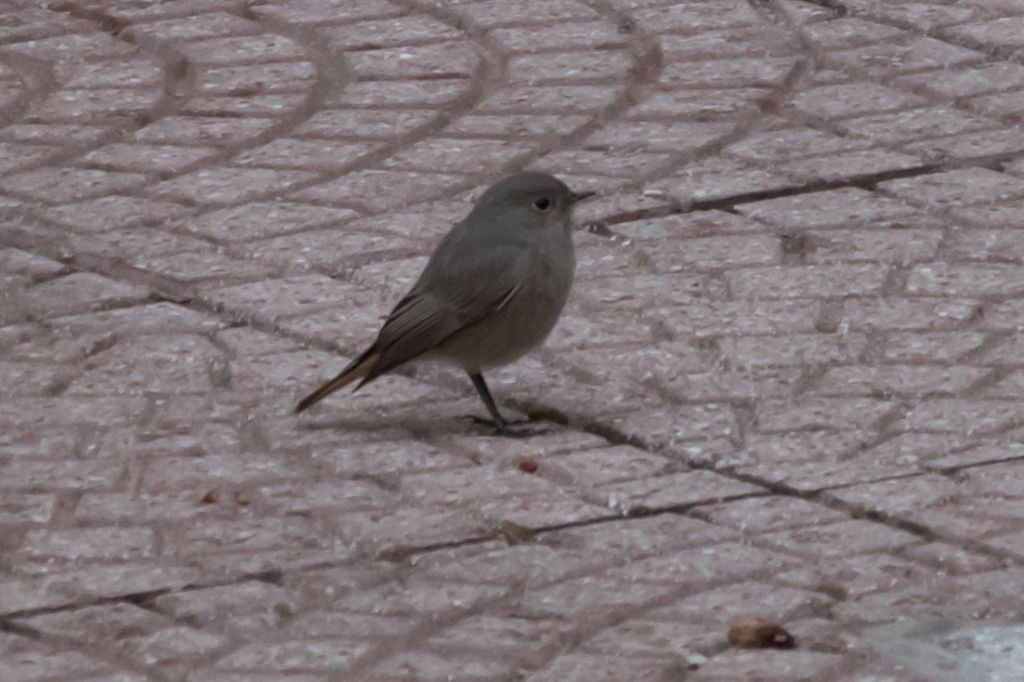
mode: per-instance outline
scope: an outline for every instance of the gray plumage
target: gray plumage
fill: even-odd
[[[443,238],[411,290],[391,312],[373,344],[336,377],[300,402],[295,411],[302,411],[329,394],[359,378],[359,387],[404,363],[417,359],[437,359],[460,367],[470,374],[500,433],[506,425],[492,401],[481,374],[483,370],[511,362],[543,342],[553,328],[569,295],[576,265],[570,223],[573,204],[591,193],[574,194],[563,182],[545,173],[521,172],[495,183],[481,196],[468,216]]]

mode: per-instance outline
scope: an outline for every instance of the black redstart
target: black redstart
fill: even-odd
[[[555,177],[540,172],[521,172],[500,180],[485,191],[468,216],[443,238],[411,290],[392,310],[373,344],[334,377],[297,404],[297,413],[357,379],[357,388],[415,358],[440,360],[463,368],[468,374],[485,405],[499,434],[509,434],[507,424],[494,402],[481,371],[509,363],[543,342],[557,322],[571,288],[576,263],[570,225],[573,204],[594,193],[575,193]]]

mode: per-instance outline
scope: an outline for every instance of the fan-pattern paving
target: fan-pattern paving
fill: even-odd
[[[122,0],[6,1],[0,20],[0,679],[187,682],[374,680],[921,680],[858,637],[863,627],[897,618],[1008,618],[1021,612],[1024,505],[1024,240],[1024,5],[1010,1],[668,0]],[[463,416],[480,410],[468,382],[450,372],[426,367],[384,379],[298,419],[289,413],[295,399],[357,352],[421,268],[429,249],[489,181],[519,167],[546,170],[602,196],[580,207],[578,280],[570,307],[545,349],[492,376],[499,397],[542,423],[544,433],[520,442],[484,437]],[[796,651],[744,651],[727,647],[729,619],[754,612],[785,624],[801,643]]]

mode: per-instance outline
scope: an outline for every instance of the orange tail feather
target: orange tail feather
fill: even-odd
[[[357,380],[362,379],[371,373],[380,358],[380,354],[371,349],[352,362],[340,372],[337,376],[326,383],[301,400],[297,405],[294,412],[299,413],[315,404],[330,394]]]

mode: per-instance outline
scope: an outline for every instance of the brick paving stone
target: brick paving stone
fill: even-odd
[[[494,658],[499,658],[513,662],[521,661],[533,664],[529,667],[540,667],[544,662],[570,643],[572,627],[555,619],[548,620],[507,617],[476,616],[464,620],[427,640],[431,650],[452,655],[467,650]],[[524,649],[528,650],[529,659],[523,661]]]
[[[584,116],[566,115],[542,115],[511,115],[501,116],[473,115],[461,117],[445,130],[446,134],[458,137],[520,137],[535,141],[538,136],[567,135],[580,127],[589,120]]]
[[[557,169],[564,169],[574,174],[584,176],[595,174],[610,176],[629,177],[650,172],[669,161],[670,156],[664,153],[637,151],[624,156],[614,156],[603,151],[586,151],[560,152],[543,156],[531,165],[531,169],[551,172]]]
[[[123,480],[126,470],[122,463],[110,461],[77,462],[37,460],[28,462],[18,462],[16,467],[9,463],[5,467],[3,487],[9,489],[37,489],[48,488],[56,491],[67,490],[111,489]]]
[[[680,673],[680,664],[667,655],[660,658],[634,659],[606,655],[574,652],[556,658],[545,670],[534,673],[525,679],[531,682],[552,682],[569,679],[585,679],[597,682],[612,682],[616,680],[635,678],[644,679],[660,679]]]
[[[112,144],[95,150],[83,157],[83,162],[97,167],[118,170],[145,172],[177,172],[201,160],[209,158],[216,154],[215,150],[207,148],[168,146]]]
[[[15,42],[5,45],[5,50],[44,60],[60,60],[70,57],[77,59],[89,59],[119,57],[134,53],[137,49],[127,43],[118,40],[107,32],[91,32],[89,33],[70,33],[63,35],[20,42]]]
[[[657,7],[641,10],[635,14],[641,23],[649,24],[652,29],[667,32],[678,31],[684,33],[699,32],[709,29],[761,23],[752,8],[744,6],[737,6],[731,3],[716,0],[699,9],[678,4],[666,7]]]
[[[99,606],[38,616],[20,621],[25,625],[49,637],[56,637],[88,645],[99,645],[112,638],[119,640],[117,647],[122,653],[141,662],[165,666],[174,662],[177,657],[201,656],[223,644],[223,638],[186,627],[174,627],[172,621],[158,616],[145,609],[125,604],[115,604],[108,606]]]
[[[342,178],[314,186],[295,193],[292,197],[301,200],[338,202],[372,210],[379,207],[380,196],[394,197],[391,205],[398,206],[442,194],[448,189],[464,181],[460,176],[448,174],[393,170],[367,170],[349,174]]]
[[[577,113],[593,112],[611,103],[619,91],[618,87],[611,85],[550,85],[548,86],[522,86],[509,88],[499,91],[482,102],[478,110],[484,113],[562,113],[567,110]]]
[[[865,147],[866,143],[857,139],[807,127],[795,127],[778,129],[762,132],[754,132],[729,148],[728,153],[749,159],[761,161],[783,161],[806,155],[853,150]]]
[[[935,332],[927,334],[906,333],[894,334],[888,337],[882,356],[886,361],[893,362],[917,361],[924,362],[949,362],[955,360],[980,346],[987,339],[983,334],[976,332],[955,333],[943,332]]]
[[[873,227],[880,227],[908,218],[917,213],[911,206],[863,190],[846,188],[823,192],[769,200],[740,205],[736,208],[743,215],[790,229],[802,227],[817,227],[821,228],[843,226],[854,224],[869,224]]]
[[[328,21],[344,22],[368,18],[394,16],[402,13],[402,10],[386,0],[365,0],[356,6],[343,0],[332,0],[325,2],[318,0],[293,0],[279,4],[253,7],[254,11],[257,15],[281,19],[297,24],[318,23]]]
[[[821,86],[801,92],[789,106],[802,113],[829,120],[846,117],[901,109],[922,104],[926,101],[912,94],[884,86],[874,82],[856,82],[842,84]]]
[[[460,37],[460,32],[440,21],[429,16],[415,14],[400,17],[381,19],[371,19],[327,27],[321,30],[331,45],[346,51],[374,49],[382,47],[440,41]]]
[[[868,427],[891,409],[892,403],[874,397],[875,399],[847,398],[815,398],[794,402],[783,400],[765,401],[762,406],[763,410],[758,416],[758,427],[762,432],[801,430],[809,427],[843,429],[862,429]]]
[[[912,269],[907,280],[908,292],[915,294],[958,296],[984,296],[1005,293],[1019,295],[1021,282],[1015,282],[1011,273],[1016,267],[1008,264],[973,264],[951,265],[938,262],[919,265]]]
[[[1017,419],[1011,405],[997,401],[975,400],[938,399],[926,402],[912,409],[899,424],[903,428],[914,431],[963,433],[969,435],[996,431],[1014,423]]]
[[[189,251],[197,251],[205,249],[208,245],[200,240],[169,232],[140,227],[128,230],[119,230],[72,237],[69,241],[76,248],[99,250],[133,264],[143,262],[158,256]]]
[[[225,283],[236,280],[248,280],[267,275],[270,269],[254,262],[246,262],[243,258],[230,257],[208,246],[199,250],[151,257],[137,260],[132,264],[142,270],[146,270],[185,283],[209,280],[213,283]]]
[[[322,275],[314,274],[278,280],[268,280],[231,287],[210,293],[209,297],[212,302],[237,310],[242,310],[272,318],[288,314],[297,314],[305,309],[312,310],[327,305],[340,298],[349,298],[360,293],[358,288]]]
[[[561,551],[583,552],[585,557],[591,557],[595,552],[617,562],[632,561],[659,554],[671,549],[687,547],[698,547],[737,538],[735,531],[692,518],[669,514],[631,520],[618,520],[588,527],[572,528],[546,533],[542,536],[543,544]]]
[[[314,114],[293,130],[298,137],[386,140],[397,138],[435,119],[433,112],[420,110],[405,110],[333,109],[325,109]]]
[[[708,472],[685,472],[683,473],[649,477],[642,481],[606,484],[595,488],[594,493],[607,499],[607,507],[614,509],[620,509],[627,512],[637,507],[652,509],[688,505],[704,502],[721,500],[725,498],[761,492],[757,487]]]
[[[41,122],[73,122],[77,120],[101,120],[108,118],[144,116],[146,112],[157,104],[160,94],[158,90],[135,90],[115,89],[99,90],[88,89],[84,90],[60,90],[45,100],[32,110],[29,120]]]
[[[4,578],[0,583],[0,604],[3,608],[0,615],[6,616],[21,611],[28,611],[40,609],[47,609],[67,605],[74,602],[74,597],[70,594],[65,594],[49,585],[49,579],[34,580],[21,578]]]
[[[112,334],[134,335],[149,334],[173,334],[210,332],[226,326],[223,322],[207,314],[168,302],[159,302],[151,304],[113,310],[79,314],[58,318],[59,323],[66,334],[74,336],[93,334],[97,334],[104,338]],[[91,346],[85,354],[93,354],[105,347],[107,341],[103,341],[99,346]]]
[[[268,144],[243,153],[235,158],[234,162],[241,165],[274,168],[291,168],[302,169],[311,168],[335,170],[349,165],[373,149],[370,145],[349,143],[330,143],[323,141],[307,141],[294,139],[280,138]]]
[[[5,634],[0,641],[0,650],[4,654],[0,666],[0,674],[9,679],[23,680],[27,682],[37,682],[74,673],[78,676],[110,672],[110,667],[99,660],[93,659],[76,651],[64,651],[52,648],[25,637]]]
[[[248,169],[228,167],[221,167],[199,171],[157,184],[151,190],[156,196],[181,200],[194,203],[223,204],[240,202],[270,192],[282,194],[292,185],[316,178],[312,173],[294,170]]]
[[[457,172],[461,169],[483,172],[487,169],[501,166],[526,152],[527,148],[518,144],[496,140],[469,140],[434,138],[433,140],[412,145],[405,150],[394,155],[382,165],[387,168],[424,171]]]
[[[491,29],[490,35],[505,47],[513,52],[528,52],[572,48],[594,48],[603,50],[624,47],[628,38],[614,26],[603,20],[588,21],[584,18],[574,19],[570,25],[560,22],[542,26]]]
[[[470,84],[467,78],[429,78],[425,79],[395,80],[376,80],[360,81],[347,86],[343,91],[326,99],[325,104],[331,107],[341,107],[362,108],[374,110],[385,108],[399,107],[407,109],[426,109],[431,110],[465,96]]]
[[[727,272],[727,280],[734,295],[743,298],[806,298],[824,296],[838,297],[879,294],[885,280],[887,269],[879,264],[836,264],[799,267],[777,266],[743,269]]]
[[[669,124],[655,122],[610,124],[599,133],[590,137],[587,142],[594,145],[606,145],[614,149],[634,147],[656,150],[671,149],[677,153],[695,149],[711,142],[729,131],[730,126],[716,123],[683,121]]]
[[[902,144],[920,137],[940,135],[957,135],[993,127],[993,122],[977,116],[963,114],[950,107],[912,109],[893,113],[878,114],[847,119],[842,122],[843,129],[853,135],[866,137],[875,142],[886,144]]]
[[[794,66],[795,60],[789,57],[770,57],[766,59],[736,59],[689,63],[683,62],[671,65],[662,71],[662,82],[671,87],[746,87],[771,86],[780,83]]]
[[[909,169],[918,167],[921,162],[918,156],[894,152],[883,152],[875,150],[865,150],[837,154],[831,157],[815,157],[783,165],[779,168],[788,175],[805,182],[831,181],[864,175],[870,175],[878,172]]]
[[[472,546],[466,549],[440,551],[422,559],[424,574],[432,578],[451,581],[455,580],[473,583],[493,583],[501,585],[538,585],[560,580],[578,574],[585,569],[591,571],[598,565],[603,565],[607,562],[597,562],[581,552],[530,543],[510,545],[504,541],[496,541]]]
[[[759,50],[770,56],[794,53],[792,46],[787,44],[785,31],[775,28],[762,25],[713,30],[694,35],[681,35],[661,34],[658,40],[664,54],[672,59],[692,59],[697,58],[712,59],[727,56],[738,56],[751,54]]]
[[[978,63],[983,60],[983,55],[979,52],[940,41],[932,38],[912,36],[901,40],[895,40],[859,48],[830,52],[827,61],[831,64],[860,71],[870,76],[901,74],[932,69],[944,69],[961,65]]]
[[[537,0],[516,0],[507,3],[496,0],[485,0],[481,2],[468,4],[463,10],[464,16],[474,24],[489,28],[505,25],[528,24],[547,24],[570,18],[574,21],[595,18],[595,11],[572,0],[556,0],[552,2]]]
[[[34,200],[50,203],[62,203],[137,188],[145,182],[145,177],[139,174],[68,168],[61,169],[42,169],[8,176],[0,180],[0,190],[27,196]]]
[[[856,17],[845,17],[830,21],[824,21],[808,25],[804,31],[807,36],[821,47],[828,48],[842,48],[882,42],[905,35],[904,31],[896,27],[866,20]]]
[[[210,368],[219,355],[216,349],[204,339],[193,337],[154,336],[140,339],[135,342],[121,342],[116,345],[116,354],[107,353],[96,356],[80,375],[74,378],[67,390],[68,395],[86,396],[91,395],[104,395],[115,392],[126,393],[158,392],[181,393],[201,393],[211,389]],[[147,363],[144,358],[152,358]]]
[[[807,250],[806,260],[810,263],[847,262],[861,261],[868,262],[888,262],[905,266],[916,261],[930,261],[934,259],[943,240],[943,232],[935,227],[918,228],[908,225],[903,229],[894,229],[889,231],[865,230],[847,230],[807,231],[804,245]]]
[[[995,63],[953,70],[947,73],[945,78],[937,79],[928,73],[904,77],[898,83],[926,89],[945,97],[968,97],[990,92],[1008,90],[1024,86],[1024,67],[1018,64],[1002,62]]]
[[[107,528],[100,527],[89,529],[75,529],[71,531],[37,530],[28,533],[20,550],[21,556],[30,562],[43,562],[52,563],[62,561],[77,562],[93,560],[124,561],[151,557],[153,553],[154,535],[152,530],[141,528]]]
[[[772,192],[782,190],[792,185],[793,181],[787,177],[750,163],[726,158],[713,158],[693,164],[675,175],[651,184],[650,189],[656,192],[665,191],[674,201],[682,203],[698,200],[708,200],[728,197],[734,194],[734,187],[739,184],[749,187],[755,192]]]
[[[337,273],[371,260],[390,260],[394,258],[417,253],[419,245],[393,234],[375,234],[357,233],[341,236],[335,228],[282,236],[273,239],[250,242],[244,249],[254,257],[276,262],[287,262],[299,267],[305,266],[323,268],[330,272]]]
[[[759,102],[768,97],[771,90],[767,87],[751,87],[744,88],[701,89],[701,97],[695,97],[693,90],[683,89],[671,90],[662,92],[656,91],[632,108],[626,115],[626,119],[639,120],[667,117],[685,116],[700,120],[727,120],[738,113],[757,108]]]
[[[1018,91],[1001,93],[977,97],[972,102],[972,108],[984,114],[1000,116],[1018,125],[1024,118],[1024,92]]]
[[[63,264],[44,257],[37,256],[29,252],[14,248],[0,250],[0,270],[6,274],[23,276],[31,280],[42,280],[59,273],[64,269]]]
[[[316,77],[315,65],[307,61],[295,61],[264,64],[229,66],[205,69],[196,75],[195,91],[201,95],[261,95],[273,93],[300,93],[312,85]]]
[[[0,143],[0,173],[7,173],[33,165],[37,162],[55,153],[58,148],[38,145],[23,145],[7,143]]]
[[[834,538],[836,542],[830,545],[830,549],[823,555],[817,545],[813,551],[817,555],[827,557],[833,553],[834,557],[870,553],[915,544],[918,539],[909,533],[892,529],[884,529],[863,520],[851,520],[811,528],[765,534],[760,537],[767,546],[805,556],[808,550],[807,543],[813,544],[825,537]]]
[[[831,677],[843,668],[842,657],[835,654],[808,651],[794,652],[748,652],[730,651],[716,657],[692,678],[699,682],[724,682],[728,680],[747,679],[753,680],[764,679],[810,680]]]
[[[605,575],[623,578],[633,581],[670,586],[685,586],[689,595],[727,581],[740,581],[775,575],[796,564],[792,559],[739,543],[725,543],[693,549],[686,549],[665,555],[630,562],[623,566],[610,569]],[[683,608],[677,609],[665,608],[659,616],[668,616],[670,611],[676,617],[699,621],[705,618]]]
[[[353,52],[348,55],[348,61],[356,77],[362,80],[380,80],[394,78],[424,79],[429,78],[465,78],[472,75],[479,59],[473,48],[459,41],[421,46],[410,46]]]
[[[889,181],[879,186],[885,190],[903,198],[932,206],[942,207],[1010,200],[1024,194],[1024,181],[1016,178],[984,169],[964,169],[920,177]]]
[[[247,674],[263,671],[275,671],[279,674],[296,672],[335,671],[343,669],[359,655],[368,649],[370,645],[339,638],[326,641],[278,641],[270,644],[262,643],[251,643],[218,660],[217,667],[223,670],[235,670]]]
[[[510,82],[515,83],[541,84],[548,82],[564,82],[576,80],[599,80],[613,78],[627,72],[633,62],[630,55],[624,51],[602,50],[603,51],[552,53],[548,52],[535,55],[522,55],[513,57],[508,64]]]
[[[193,116],[167,116],[141,128],[132,136],[135,141],[151,144],[235,144],[257,136],[272,127],[276,121],[271,118],[236,118]]]
[[[216,66],[230,64],[257,63],[275,61],[284,61],[305,56],[302,50],[292,39],[280,35],[264,34],[253,36],[226,37],[222,36],[180,43],[180,49],[188,59],[200,64]]]
[[[91,89],[108,87],[131,88],[142,86],[158,87],[162,78],[162,69],[159,61],[148,56],[136,55],[132,57],[98,61],[85,61],[79,60],[59,61],[54,64],[54,76],[63,88],[78,89]]]
[[[142,225],[159,225],[173,218],[190,213],[190,208],[177,203],[115,194],[94,199],[45,208],[38,211],[41,215],[49,219],[70,227],[76,231],[97,232]]]
[[[827,370],[816,391],[823,395],[900,395],[919,396],[931,394],[957,395],[988,373],[982,368],[956,367],[944,375],[936,375],[933,367],[915,366],[887,365],[872,367],[838,367]]]
[[[982,157],[1001,153],[1008,148],[1015,149],[1020,145],[1016,129],[994,129],[965,134],[925,139],[907,145],[907,150],[928,161],[947,161],[953,158],[972,157]]]
[[[125,303],[138,302],[145,299],[146,291],[143,287],[113,280],[90,273],[72,273],[65,276],[39,283],[25,290],[22,296],[14,296],[13,303],[9,300],[5,313],[16,319],[23,317],[30,319],[40,319]]]
[[[104,136],[107,132],[106,126],[91,125],[44,123],[24,123],[5,126],[0,132],[0,139],[15,141],[36,142],[50,142],[57,137],[68,143],[79,144],[92,142]]]
[[[355,213],[351,210],[322,207],[282,201],[268,202],[252,202],[203,214],[180,222],[182,228],[205,237],[223,241],[246,241],[318,227],[342,223],[354,217]]]
[[[673,591],[673,586],[650,584],[633,581],[626,577],[588,577],[579,580],[561,583],[550,588],[532,591],[517,601],[516,611],[528,617],[548,618],[568,615],[575,618],[592,618],[607,617],[617,611],[627,611],[632,608],[664,599]]]
[[[976,315],[978,304],[972,300],[959,298],[948,299],[938,298],[890,298],[847,299],[843,304],[843,314],[838,326],[851,330],[871,331],[880,330],[951,330],[963,326]]]
[[[969,6],[944,6],[912,2],[904,4],[889,5],[885,3],[870,3],[872,13],[882,18],[899,22],[911,22],[924,28],[940,27],[947,24],[956,24],[965,21],[978,13],[981,8]]]
[[[255,33],[260,28],[255,23],[225,12],[207,12],[197,15],[133,24],[125,32],[134,39],[147,38],[164,41],[191,40],[228,35],[235,35]]]
[[[111,15],[128,21],[137,21],[141,22],[169,18],[181,17],[226,9],[228,4],[222,0],[172,0],[167,3],[120,6],[109,9]]]
[[[591,655],[620,655],[626,658],[657,658],[669,655],[689,661],[692,655],[701,651],[709,651],[722,647],[725,638],[724,633],[711,633],[704,624],[683,622],[657,622],[634,619],[612,628],[603,630],[583,643],[582,650]]]
[[[1024,46],[1024,41],[1020,41],[1020,33],[1024,25],[1024,18],[1019,17],[1005,17],[986,22],[961,24],[948,30],[949,34],[967,38],[988,47],[994,47],[1011,54],[1017,54]]]
[[[763,580],[742,580],[708,590],[686,595],[674,603],[662,605],[648,614],[652,620],[676,620],[682,618],[703,623],[707,626],[725,629],[733,618],[750,613],[760,614],[783,622],[794,616],[820,613],[830,605],[831,598],[819,592],[775,586],[769,591],[765,591]]]

